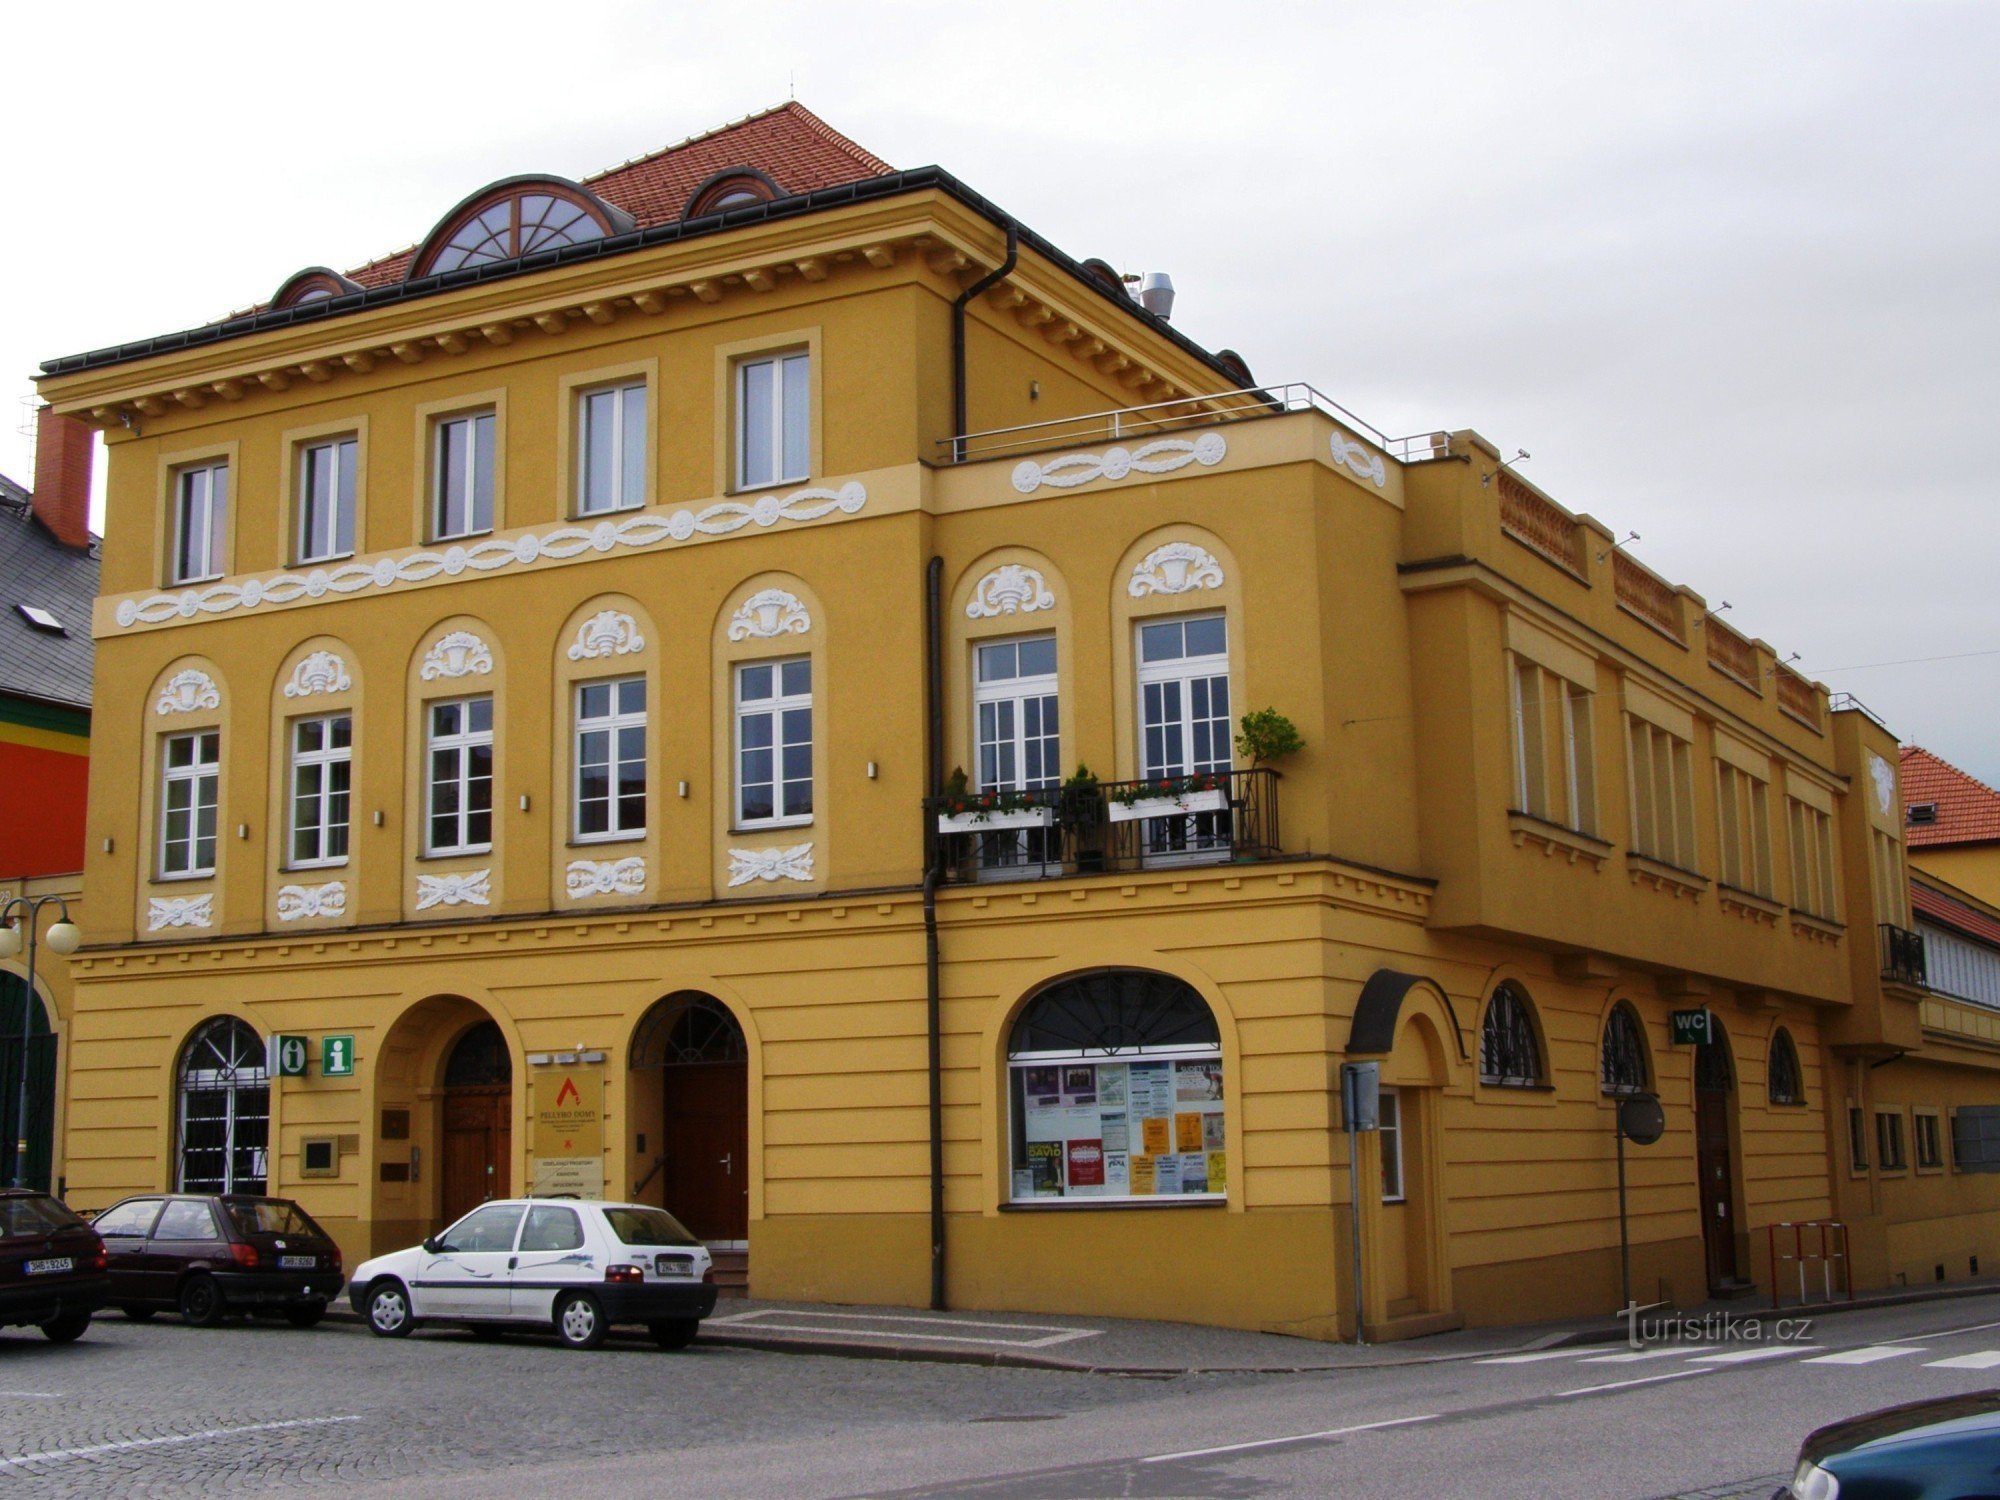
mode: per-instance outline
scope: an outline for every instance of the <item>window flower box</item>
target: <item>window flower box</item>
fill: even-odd
[[[1053,823],[1054,808],[1046,805],[1008,808],[983,808],[974,806],[958,812],[943,812],[938,815],[937,824],[939,833],[971,833],[1046,828]]]
[[[1228,807],[1228,793],[1225,787],[1217,786],[1136,797],[1131,800],[1111,800],[1108,810],[1109,821],[1118,823],[1163,817],[1219,812]]]

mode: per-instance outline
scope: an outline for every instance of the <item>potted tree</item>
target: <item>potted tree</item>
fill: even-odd
[[[1296,753],[1306,747],[1293,721],[1272,707],[1243,714],[1235,741],[1237,752],[1249,760],[1249,769],[1258,769],[1266,763]]]
[[[1105,867],[1102,843],[1103,808],[1099,778],[1080,762],[1074,773],[1062,784],[1061,799],[1063,821],[1072,838],[1075,864],[1079,873],[1097,873]]]

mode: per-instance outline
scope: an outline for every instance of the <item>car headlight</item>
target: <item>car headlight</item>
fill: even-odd
[[[1810,1461],[1801,1461],[1791,1483],[1791,1491],[1796,1500],[1837,1500],[1840,1490],[1838,1479],[1831,1473]]]

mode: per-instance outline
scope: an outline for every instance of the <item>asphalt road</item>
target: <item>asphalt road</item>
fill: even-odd
[[[1805,1344],[1630,1351],[1600,1346],[1505,1361],[1479,1360],[1308,1376],[1210,1376],[1149,1380],[703,1347],[668,1355],[635,1340],[583,1355],[530,1336],[487,1342],[444,1330],[389,1342],[332,1322],[310,1333],[262,1323],[203,1331],[105,1316],[78,1345],[57,1347],[17,1330],[0,1336],[0,1491],[11,1496],[176,1496],[298,1492],[338,1485],[347,1494],[539,1497],[1007,1497],[1012,1500],[1190,1496],[1490,1494],[1606,1498],[1769,1496],[1811,1426],[1885,1404],[2000,1385],[2000,1295],[1822,1318]]]

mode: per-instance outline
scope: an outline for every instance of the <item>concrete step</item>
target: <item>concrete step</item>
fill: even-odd
[[[711,1249],[713,1272],[719,1298],[741,1299],[748,1297],[748,1254],[746,1250],[734,1249]]]

